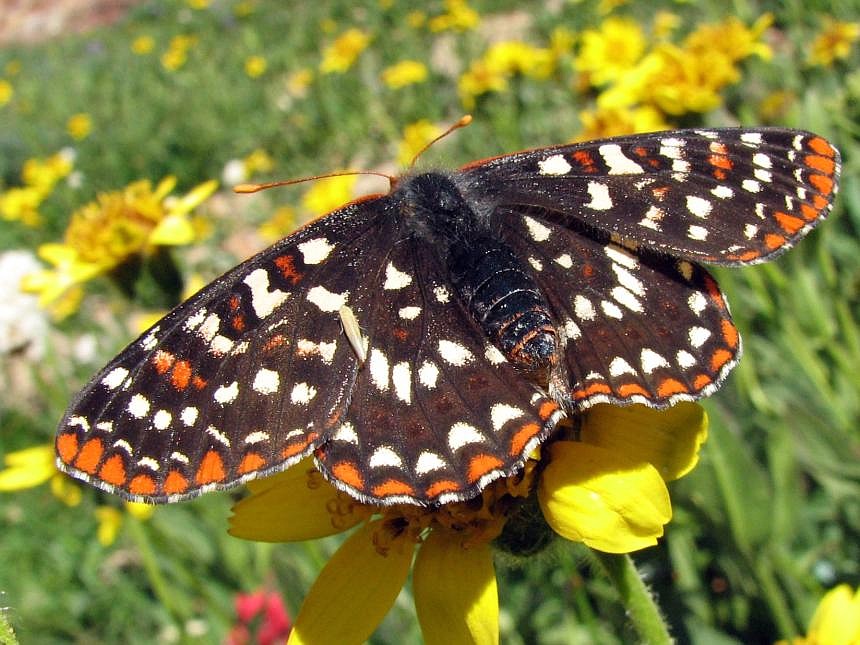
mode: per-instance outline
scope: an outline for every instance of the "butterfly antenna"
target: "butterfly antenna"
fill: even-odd
[[[263,183],[248,183],[238,184],[233,187],[234,192],[243,194],[254,193],[264,190],[276,187],[291,185],[335,177],[358,175],[370,175],[379,176],[387,179],[393,187],[397,178],[380,172],[372,171],[342,171],[289,180],[285,180]]]
[[[418,158],[428,149],[437,142],[450,134],[456,130],[468,126],[472,121],[472,116],[467,114],[462,117],[456,122],[450,126],[442,133],[423,146],[413,157],[409,165],[410,169],[414,166]]]

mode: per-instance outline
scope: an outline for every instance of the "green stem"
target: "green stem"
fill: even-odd
[[[654,597],[641,578],[630,556],[626,554],[613,554],[592,550],[592,555],[601,565],[613,583],[626,610],[642,642],[651,645],[670,645],[673,641]]]
[[[175,594],[172,594],[162,574],[155,554],[140,520],[126,512],[125,517],[127,528],[135,542],[142,561],[143,567],[153,591],[159,601],[177,621],[182,621],[190,617],[182,609],[176,601]]]

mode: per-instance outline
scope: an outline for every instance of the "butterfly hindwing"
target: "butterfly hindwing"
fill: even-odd
[[[364,502],[376,503],[442,503],[474,496],[491,480],[513,473],[562,416],[559,405],[520,376],[490,344],[460,304],[433,250],[407,237],[393,247],[383,274],[367,286],[378,295],[362,301],[355,314],[367,341],[367,361],[358,374],[348,413],[331,441],[317,450],[317,464],[321,471],[338,486]]]

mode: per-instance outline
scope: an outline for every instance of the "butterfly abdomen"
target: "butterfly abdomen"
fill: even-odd
[[[467,198],[453,180],[441,173],[427,173],[407,179],[403,191],[402,209],[416,234],[436,248],[441,262],[446,267],[461,302],[492,343],[498,347],[509,361],[530,371],[546,369],[557,362],[558,343],[555,325],[548,302],[522,261],[490,225],[491,208]]]

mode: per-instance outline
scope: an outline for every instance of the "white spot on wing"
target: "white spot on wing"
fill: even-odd
[[[706,219],[710,213],[713,206],[711,202],[703,198],[689,194],[686,199],[686,204],[687,208],[694,216],[702,219]]]
[[[491,406],[491,420],[493,428],[496,432],[500,431],[508,421],[521,417],[525,412],[521,409],[507,404],[499,403]]]
[[[744,227],[744,234],[747,239],[751,239],[755,237],[756,233],[758,232],[758,228],[756,225],[747,223]]]
[[[614,299],[621,304],[632,311],[639,313],[643,311],[642,304],[636,296],[624,287],[619,286],[612,289],[611,294]]]
[[[307,404],[314,398],[317,392],[316,388],[304,382],[300,382],[294,386],[291,392],[291,402],[294,404]]]
[[[691,328],[688,333],[688,338],[691,346],[695,348],[701,347],[711,336],[711,331],[703,327],[696,326]]]
[[[423,451],[419,456],[415,468],[415,472],[420,475],[447,467],[446,464],[438,454],[428,451]]]
[[[381,446],[374,451],[369,460],[369,465],[371,468],[388,467],[392,467],[403,468],[402,460],[398,454],[391,448],[387,446]]]
[[[685,350],[679,350],[676,355],[676,361],[679,366],[684,369],[687,369],[696,365],[696,360],[694,356]]]
[[[551,229],[532,217],[524,216],[523,219],[529,232],[529,236],[535,241],[540,242],[546,241],[550,237]]]
[[[419,316],[421,312],[421,307],[415,306],[407,306],[399,309],[398,314],[400,318],[407,320],[413,320]]]
[[[404,288],[412,283],[413,279],[411,275],[401,271],[394,266],[392,262],[389,262],[386,267],[385,273],[386,277],[383,287],[384,290],[398,290]]]
[[[623,374],[631,374],[635,375],[636,373],[635,369],[623,358],[617,355],[611,362],[609,366],[609,374],[613,377],[617,377]]]
[[[605,184],[595,181],[589,181],[587,185],[587,189],[592,201],[583,205],[594,210],[607,210],[613,208],[613,202],[610,196],[608,188]]]
[[[256,315],[262,319],[269,315],[288,298],[289,294],[278,289],[269,290],[269,276],[266,270],[258,268],[245,277],[244,282],[251,290],[251,303]]]
[[[539,174],[557,176],[566,174],[573,168],[561,154],[556,154],[538,162]]]
[[[394,365],[391,372],[391,378],[396,396],[402,401],[408,404],[411,402],[411,384],[412,380],[411,373],[411,368],[408,362],[401,362]]]
[[[590,300],[581,295],[577,295],[574,300],[574,313],[580,320],[589,321],[594,319],[596,315],[594,307]]]
[[[646,348],[641,351],[640,358],[643,372],[649,374],[660,367],[665,367],[669,366],[668,361],[662,356],[649,348]]]
[[[609,244],[604,247],[605,254],[613,261],[629,269],[637,268],[638,264],[638,259],[628,250],[616,244]]]
[[[466,347],[456,342],[444,339],[439,341],[438,346],[438,350],[441,357],[450,364],[457,366],[461,366],[473,360],[473,355]]]
[[[763,168],[771,169],[772,165],[772,159],[767,155],[763,153],[755,153],[752,159],[754,164]]]
[[[250,433],[245,437],[244,442],[246,444],[251,445],[264,442],[269,440],[270,436],[267,432],[257,430]]]
[[[437,380],[439,373],[439,369],[433,362],[425,361],[419,369],[418,372],[419,381],[427,388],[432,389],[436,387]]]
[[[611,301],[603,300],[600,304],[601,308],[606,315],[611,318],[616,319],[620,319],[623,317],[623,313],[620,308]]]
[[[753,193],[758,193],[761,189],[761,185],[758,181],[750,179],[746,179],[741,182],[742,188],[747,191]]]
[[[387,391],[389,384],[389,363],[387,358],[383,352],[378,348],[374,348],[371,352],[369,362],[369,368],[372,382],[379,391]]]
[[[744,143],[757,145],[762,143],[762,135],[757,132],[746,132],[741,134],[740,139]]]
[[[107,387],[112,390],[115,389],[121,385],[123,381],[129,373],[128,369],[121,367],[116,367],[103,377],[101,382]]]
[[[320,237],[302,243],[297,246],[299,250],[302,254],[304,263],[310,265],[318,264],[325,260],[334,248],[326,238]]]
[[[565,253],[554,259],[554,262],[565,268],[570,269],[573,264],[572,259],[570,255]]]
[[[618,144],[605,144],[598,147],[598,152],[603,158],[608,167],[608,174],[639,174],[644,172],[641,166],[626,156]]]
[[[345,304],[349,292],[337,293],[332,292],[321,286],[316,286],[309,290],[307,294],[307,300],[316,305],[321,311],[330,313],[339,311]]]
[[[184,425],[188,427],[193,426],[199,416],[199,412],[198,408],[192,406],[188,406],[183,409],[181,413],[180,418]]]
[[[279,375],[276,371],[264,368],[260,368],[255,376],[252,386],[253,390],[261,394],[269,395],[278,391],[279,385]]]
[[[701,226],[691,225],[688,229],[688,237],[694,240],[700,240],[698,241],[706,240],[709,232],[708,229]]]
[[[216,355],[224,355],[231,351],[234,345],[234,341],[220,334],[213,338],[210,344],[210,351]]]
[[[485,441],[485,438],[475,427],[463,422],[458,422],[453,424],[448,434],[448,445],[451,451],[455,451],[463,446],[475,443],[481,443]]]
[[[215,337],[220,327],[221,321],[219,316],[214,313],[210,313],[204,320],[197,330],[197,335],[206,342],[211,342]]]
[[[503,353],[494,345],[488,344],[485,349],[484,355],[487,360],[494,365],[498,365],[508,361],[507,360]]]
[[[441,286],[435,286],[433,289],[434,294],[437,301],[438,302],[443,304],[449,302],[450,298],[450,293],[446,287],[439,285]]]
[[[336,441],[341,441],[357,445],[359,444],[359,438],[351,422],[344,422],[337,430],[331,438]]]
[[[172,418],[171,413],[166,410],[162,409],[157,411],[153,418],[153,426],[158,430],[163,430],[167,429],[170,425]]]
[[[733,189],[728,186],[724,185],[718,185],[710,191],[712,195],[721,199],[725,199],[733,197],[734,193]]]
[[[700,292],[695,292],[688,297],[688,305],[693,313],[700,314],[707,306],[707,298]]]
[[[231,445],[228,437],[212,425],[207,427],[205,432],[211,436],[217,441],[228,447]]]
[[[127,408],[128,413],[133,417],[139,419],[143,418],[148,412],[150,408],[150,403],[148,399],[141,394],[134,394],[129,401]]]
[[[228,385],[224,385],[220,387],[214,392],[213,397],[216,402],[223,405],[233,402],[238,395],[239,389],[238,381],[234,381]]]

